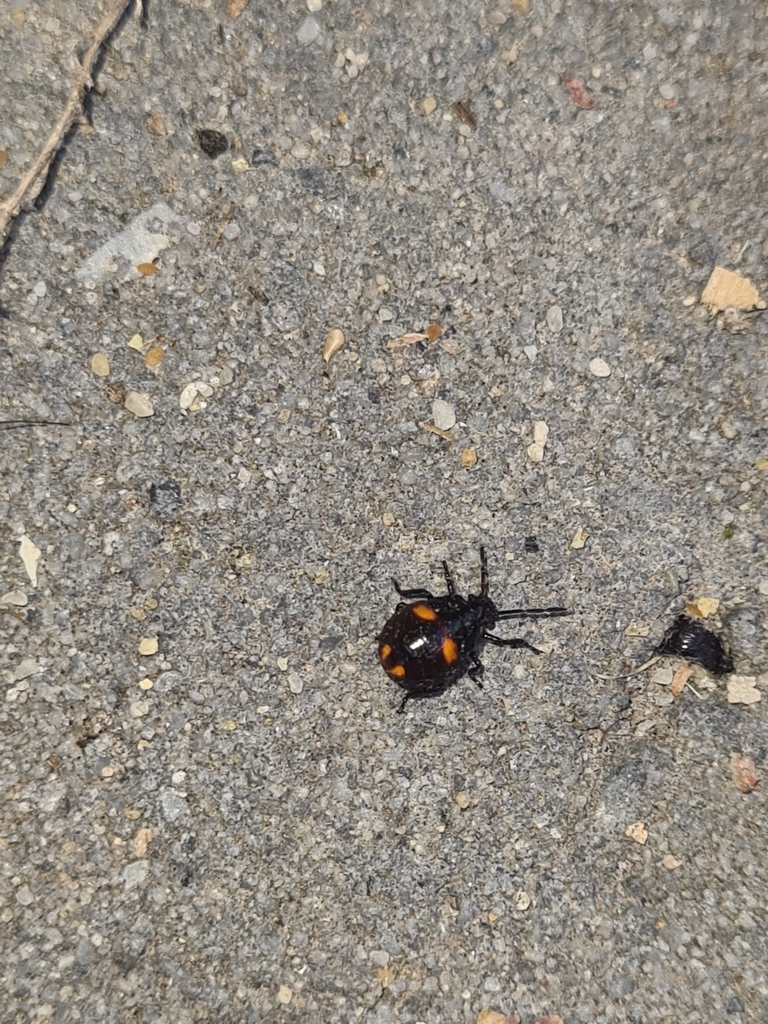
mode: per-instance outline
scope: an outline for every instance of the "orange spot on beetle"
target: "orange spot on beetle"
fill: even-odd
[[[382,644],[380,648],[380,658],[382,662],[389,658],[392,652],[391,646],[387,644]]]
[[[412,606],[412,614],[425,621],[436,621],[438,617],[433,608],[425,604],[416,604]]]
[[[391,677],[395,679],[401,679],[405,677],[406,671],[403,665],[398,664],[386,669],[386,670]]]
[[[444,641],[441,648],[441,652],[446,664],[450,665],[456,662],[459,658],[459,651],[456,642],[449,636]]]

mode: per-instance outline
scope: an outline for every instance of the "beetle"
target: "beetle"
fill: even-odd
[[[489,577],[485,548],[480,547],[481,579],[480,593],[463,597],[457,593],[453,577],[446,561],[442,563],[447,589],[447,595],[435,596],[427,588],[404,589],[393,579],[394,586],[399,596],[405,600],[398,603],[394,613],[384,626],[378,640],[379,660],[386,674],[406,692],[398,711],[403,712],[409,700],[439,696],[466,674],[481,688],[484,668],[479,656],[485,642],[501,647],[526,648],[536,653],[543,653],[523,639],[499,637],[489,631],[502,620],[563,616],[570,614],[570,610],[561,606],[543,608],[499,610],[489,595]]]

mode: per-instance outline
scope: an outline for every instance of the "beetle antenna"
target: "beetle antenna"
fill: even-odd
[[[497,612],[497,620],[554,617],[571,615],[573,610],[560,606],[526,609],[516,609],[502,610]]]

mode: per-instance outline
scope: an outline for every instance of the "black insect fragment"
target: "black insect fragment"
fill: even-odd
[[[719,677],[733,671],[734,665],[731,657],[725,650],[719,637],[709,630],[700,622],[683,614],[676,619],[654,653],[664,656],[679,656],[690,662],[701,666],[714,676]]]
[[[213,159],[225,152],[229,147],[229,143],[226,136],[222,133],[216,130],[205,128],[200,128],[195,130],[195,138],[202,151],[208,156]]]

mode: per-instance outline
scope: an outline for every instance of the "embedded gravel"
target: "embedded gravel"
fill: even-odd
[[[768,77],[766,5],[673,0],[620,4],[492,0],[482,3],[251,2],[233,19],[224,2],[170,0],[125,19],[104,54],[84,124],[70,136],[39,206],[18,218],[0,263],[1,415],[65,422],[0,432],[0,627],[2,631],[0,965],[7,1021],[184,1023],[212,1021],[473,1022],[486,1007],[532,1022],[555,1013],[567,1024],[768,1022],[768,851],[765,844],[768,681],[768,349],[765,317],[716,321],[696,302],[716,264],[746,275],[766,297]],[[463,593],[477,588],[480,544],[489,552],[492,594],[501,607],[567,603],[574,615],[519,627],[546,655],[488,648],[484,689],[468,681],[397,716],[399,694],[377,663],[375,637],[397,602],[391,581],[442,591],[440,560],[449,559]],[[73,74],[75,45],[98,17],[90,3],[40,1],[0,13],[0,40],[17,55],[0,92],[0,194],[9,194],[58,114]],[[608,682],[646,660],[687,600],[719,599],[716,620],[740,674],[757,677],[763,701],[737,705],[700,669],[677,698],[647,672]],[[764,781],[742,794],[730,773],[733,752],[751,758]],[[456,413],[449,440],[427,429],[436,399]],[[230,149],[211,158],[201,147],[200,129],[222,132]],[[19,553],[23,536],[40,550],[35,588]],[[388,348],[387,342],[440,324],[441,337]],[[342,329],[346,344],[325,363],[322,348],[329,330]],[[92,372],[93,355],[107,356],[107,377]]]

